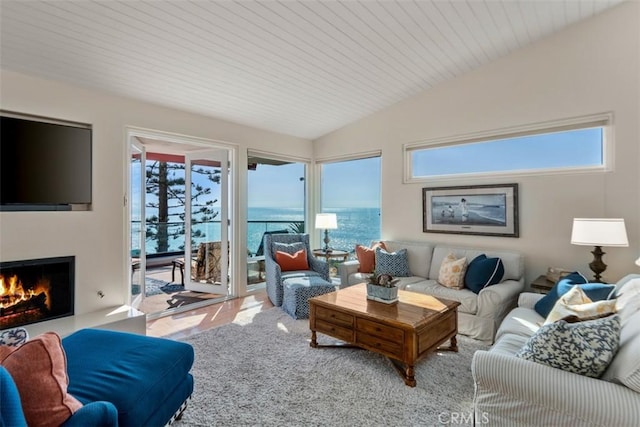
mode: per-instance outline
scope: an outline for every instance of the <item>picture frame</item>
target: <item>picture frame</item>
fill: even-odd
[[[518,210],[518,183],[509,184],[439,187],[423,188],[423,232],[461,234],[508,237],[519,237]]]

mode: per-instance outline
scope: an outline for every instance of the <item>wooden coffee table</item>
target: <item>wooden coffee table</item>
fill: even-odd
[[[391,360],[407,385],[415,387],[414,367],[419,360],[436,349],[457,351],[457,309],[459,302],[436,298],[418,293],[398,290],[399,302],[390,305],[366,299],[366,284],[359,284],[309,299],[310,311],[311,347],[334,347],[357,346],[384,355]],[[316,336],[317,332],[339,339],[345,343],[330,345],[318,345]],[[439,348],[447,340],[451,341],[449,347]]]

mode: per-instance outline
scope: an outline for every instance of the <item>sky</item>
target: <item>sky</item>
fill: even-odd
[[[372,158],[353,161],[323,164],[322,169],[322,207],[327,208],[350,207],[380,207],[380,158]],[[270,207],[303,208],[305,181],[299,179],[305,176],[304,166],[301,162],[277,166],[258,164],[256,171],[249,171],[248,182],[248,207]]]
[[[598,166],[602,164],[602,128],[594,128],[541,135],[506,139],[487,142],[443,147],[434,149],[413,151],[413,176],[443,175],[461,173],[567,167],[574,166]]]

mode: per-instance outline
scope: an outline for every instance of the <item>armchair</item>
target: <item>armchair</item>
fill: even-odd
[[[264,243],[264,236],[271,234],[288,234],[288,230],[284,229],[282,230],[266,231],[264,232],[257,251],[253,255],[251,259],[257,263],[258,267],[258,280],[263,282],[265,271]]]
[[[284,295],[283,281],[291,277],[305,277],[317,276],[328,282],[332,282],[329,275],[329,265],[324,261],[315,258],[310,250],[308,234],[265,234],[264,238],[265,256],[266,283],[267,293],[272,303],[277,306],[281,306],[283,302],[283,293]],[[307,259],[310,270],[288,271],[282,272],[280,267],[275,260],[275,254],[274,243],[290,244],[299,243],[303,244],[307,254]]]

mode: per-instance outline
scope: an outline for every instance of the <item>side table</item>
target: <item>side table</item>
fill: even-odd
[[[330,267],[330,276],[335,277],[337,274],[337,267],[333,266],[331,260],[333,259],[340,260],[338,262],[344,262],[348,259],[349,252],[340,250],[333,250],[329,252],[326,252],[321,249],[313,249],[312,254],[317,258],[324,258]]]
[[[546,294],[552,289],[555,284],[554,282],[548,280],[545,275],[541,275],[533,281],[530,285],[533,290],[538,293]]]
[[[328,263],[331,259],[335,258],[337,259],[342,258],[342,262],[346,261],[350,252],[338,250],[333,250],[329,252],[326,252],[321,249],[313,249],[312,254],[317,258],[324,258]]]

